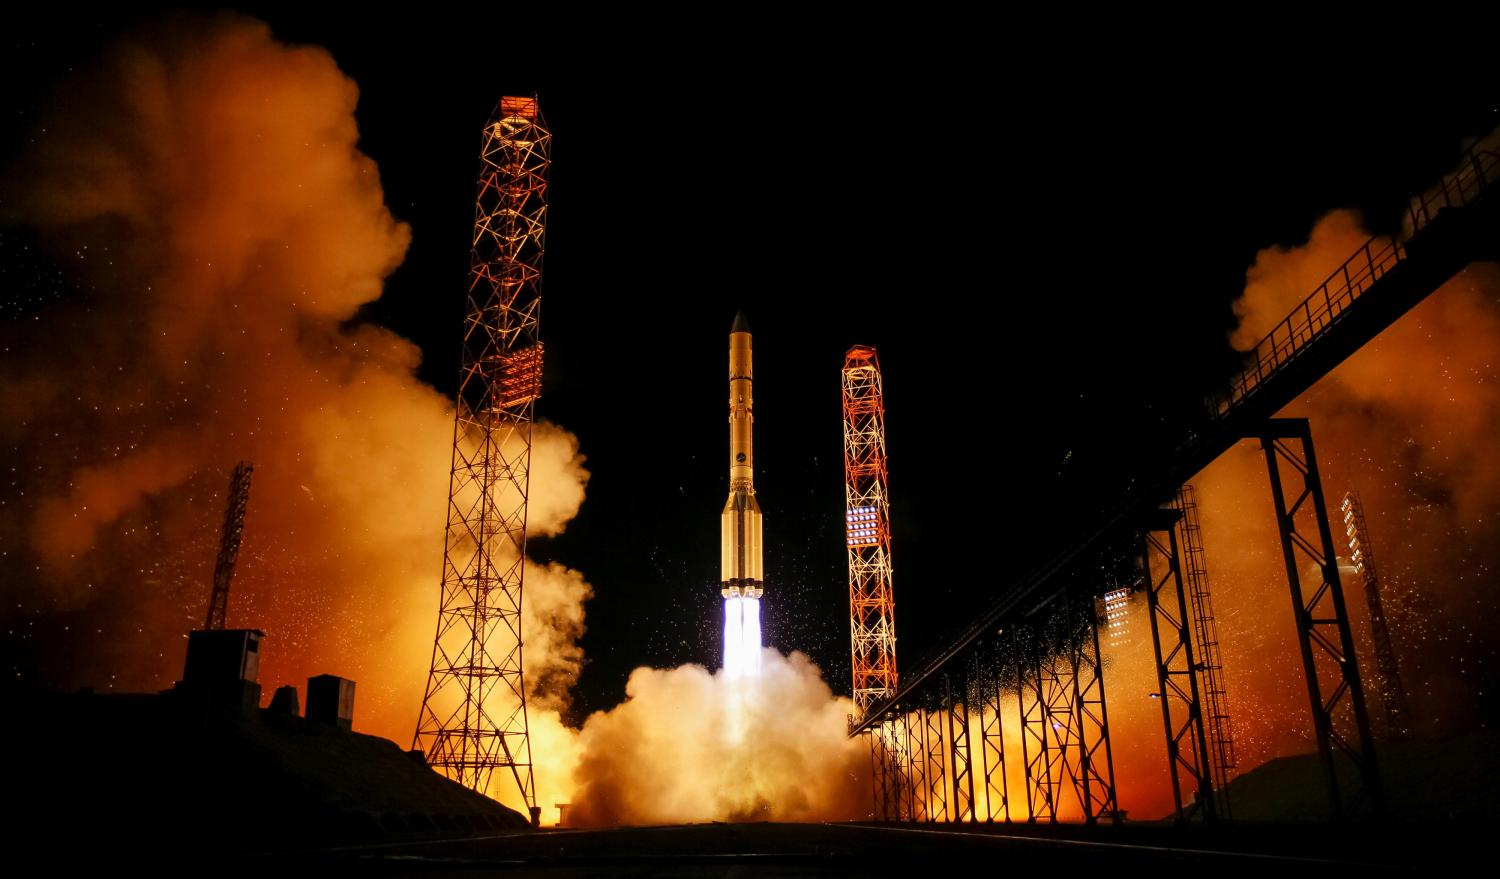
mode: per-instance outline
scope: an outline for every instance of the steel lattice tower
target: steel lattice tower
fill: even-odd
[[[504,97],[483,132],[460,382],[457,399],[441,598],[431,669],[414,741],[434,768],[477,792],[487,794],[494,769],[510,768],[534,825],[539,817],[532,771],[523,676],[521,617],[533,416],[541,380],[542,354],[538,325],[551,137],[533,97]]]
[[[882,378],[874,347],[856,345],[847,351],[842,373],[846,487],[846,540],[848,553],[853,691],[856,719],[862,719],[870,707],[895,693],[898,681],[894,619]]]
[[[1370,544],[1369,532],[1361,499],[1355,491],[1348,491],[1341,504],[1351,564],[1362,579],[1369,614],[1370,634],[1376,661],[1377,680],[1385,713],[1387,736],[1393,739],[1409,738],[1411,733],[1410,710],[1384,613],[1382,599],[1382,583]]]
[[[221,533],[221,543],[215,566],[212,592],[204,629],[209,630],[221,630],[225,628],[229,588],[234,573],[241,544],[253,469],[253,465],[246,461],[240,461],[230,477],[227,505]]]

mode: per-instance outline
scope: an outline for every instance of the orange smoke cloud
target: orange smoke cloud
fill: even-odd
[[[394,333],[354,320],[403,257],[410,233],[385,207],[376,167],[357,149],[356,88],[324,49],[279,44],[259,21],[224,16],[186,19],[125,39],[90,79],[76,82],[30,155],[8,174],[6,205],[79,269],[89,290],[86,301],[57,308],[3,340],[18,355],[0,376],[0,402],[20,416],[0,429],[34,466],[12,504],[0,505],[0,563],[17,587],[15,615],[65,612],[87,639],[49,631],[47,657],[70,657],[42,670],[54,683],[105,685],[103,668],[119,690],[157,690],[178,676],[185,630],[200,624],[206,609],[227,473],[240,458],[256,463],[244,542],[229,604],[229,624],[268,632],[260,679],[270,687],[327,670],[359,681],[356,728],[407,743],[415,725],[433,645],[453,425],[451,403],[414,378],[419,351]],[[844,735],[848,700],[836,699],[805,656],[769,657],[758,687],[747,690],[695,666],[635,672],[624,704],[571,730],[560,719],[580,667],[587,583],[577,571],[554,564],[527,566],[523,623],[532,751],[540,805],[577,800],[580,817],[595,822],[863,816],[868,809],[868,751]],[[534,431],[528,518],[531,534],[556,534],[577,513],[588,477],[574,436],[543,422]],[[498,775],[491,794],[516,806],[514,784]]]
[[[1500,463],[1494,459],[1492,438],[1500,427],[1500,268],[1482,262],[1470,266],[1279,414],[1310,419],[1325,491],[1332,511],[1349,488],[1361,492],[1369,519],[1368,545],[1381,565],[1386,612],[1419,734],[1451,733],[1479,716],[1484,672],[1496,642],[1495,603],[1484,572],[1496,563],[1496,513],[1500,511]],[[1272,512],[1264,458],[1258,444],[1246,441],[1196,476],[1207,562],[1214,593],[1241,772],[1273,757],[1310,751],[1314,747],[1286,577]],[[1242,321],[1231,341],[1247,350],[1369,237],[1352,212],[1336,211],[1318,221],[1304,246],[1263,250],[1247,274],[1246,292],[1235,308]],[[1375,689],[1362,582],[1346,574],[1344,583],[1376,735],[1382,734],[1380,699]],[[1347,554],[1341,521],[1333,522],[1338,554]]]
[[[404,256],[411,233],[387,211],[375,163],[357,149],[356,88],[324,49],[279,44],[262,23],[235,16],[183,19],[124,39],[92,77],[73,82],[29,155],[6,175],[11,219],[31,225],[80,271],[88,300],[39,315],[40,327],[6,340],[21,356],[2,375],[6,407],[20,416],[6,430],[37,468],[0,529],[10,559],[36,558],[16,580],[23,609],[65,609],[98,630],[78,665],[55,675],[100,684],[98,668],[119,669],[116,687],[158,689],[178,675],[182,652],[178,637],[204,617],[228,470],[242,457],[256,464],[245,538],[230,602],[229,623],[268,631],[262,682],[273,686],[327,670],[359,680],[358,727],[405,743],[416,723],[435,626],[452,427],[452,404],[415,378],[416,346],[384,329],[352,322]],[[578,573],[555,565],[529,570],[526,601],[528,675],[541,707],[562,706],[582,660],[576,646],[589,587]],[[533,534],[557,533],[577,511],[587,478],[574,437],[545,423],[536,427],[529,517]]]

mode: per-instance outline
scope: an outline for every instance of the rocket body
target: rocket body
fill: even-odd
[[[729,336],[729,421],[730,431],[729,468],[730,480],[729,495],[721,517],[721,593],[725,601],[725,669],[732,674],[752,674],[759,669],[760,638],[759,621],[759,600],[764,591],[762,544],[762,515],[755,497],[753,441],[753,368],[751,335],[743,314],[738,314]]]
[[[722,513],[721,576],[723,597],[760,597],[763,592],[762,547],[762,515],[756,499],[753,481],[753,372],[751,336],[741,315],[730,335],[729,388],[730,457],[729,462],[730,486],[728,499]]]

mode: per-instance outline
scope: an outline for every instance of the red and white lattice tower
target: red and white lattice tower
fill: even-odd
[[[534,404],[541,387],[542,355],[538,324],[551,138],[534,97],[504,97],[483,132],[460,382],[458,389],[440,609],[431,668],[413,746],[421,749],[430,765],[474,791],[488,794],[495,769],[509,770],[535,825],[539,816],[532,770],[523,675],[521,616]]]
[[[846,489],[846,536],[849,571],[853,696],[856,718],[864,718],[869,708],[894,694],[898,683],[894,618],[882,380],[874,347],[856,345],[847,351],[842,372]]]

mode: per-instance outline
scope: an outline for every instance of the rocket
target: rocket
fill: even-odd
[[[729,420],[730,430],[729,471],[730,479],[729,494],[721,519],[721,593],[725,601],[725,669],[732,674],[754,674],[759,668],[760,641],[759,600],[764,591],[762,549],[762,515],[755,497],[753,461],[753,373],[751,336],[745,316],[741,312],[736,315],[729,337]]]
[[[729,423],[730,427],[729,494],[722,516],[721,573],[723,598],[744,597],[759,598],[763,592],[762,557],[762,515],[755,497],[753,465],[753,373],[751,336],[743,313],[738,313],[729,335]]]

